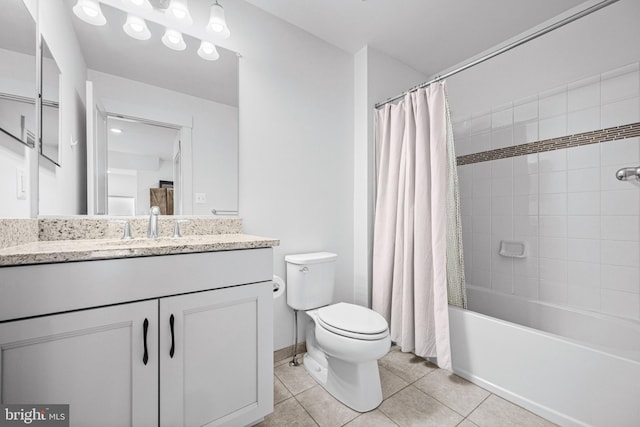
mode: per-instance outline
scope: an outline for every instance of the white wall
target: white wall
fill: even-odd
[[[640,165],[640,138],[622,140],[480,163],[459,167],[466,271],[468,284],[523,297],[636,319],[640,318],[640,202],[637,182],[618,182],[614,175],[617,168]],[[628,0],[621,1],[504,55],[448,79],[457,153],[462,155],[640,121],[640,54],[637,48],[640,32],[635,17],[640,16],[640,2]],[[526,259],[507,259],[497,254],[500,240],[526,241],[530,252]]]
[[[184,170],[183,173],[191,173],[193,180],[193,192],[206,193],[207,204],[193,204],[193,215],[211,215],[211,209],[234,210],[237,205],[237,167],[238,109],[233,107],[158,87],[89,69],[89,79],[93,81],[96,95],[109,113],[116,113],[178,125],[192,127],[192,170]]]
[[[63,0],[39,1],[39,28],[49,47],[51,52],[57,63],[61,73],[60,84],[60,125],[59,134],[60,142],[59,151],[60,167],[54,167],[41,157],[39,200],[39,213],[46,215],[61,215],[86,213],[86,150],[85,109],[84,104],[85,94],[86,66]],[[25,0],[32,8],[35,0]],[[77,145],[71,144],[77,141]]]
[[[375,132],[374,107],[376,103],[381,102],[424,81],[426,76],[402,63],[368,46],[366,46],[354,55],[354,81],[355,104],[354,115],[355,129],[354,136],[354,216],[353,220],[354,244],[354,302],[371,307],[371,269],[373,228],[375,197]]]

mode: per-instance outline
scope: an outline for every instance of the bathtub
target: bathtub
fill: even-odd
[[[584,426],[627,427],[640,426],[640,322],[595,314],[497,293],[481,288],[468,286],[468,304],[473,311],[449,307],[453,369],[455,373],[481,386],[562,426]]]

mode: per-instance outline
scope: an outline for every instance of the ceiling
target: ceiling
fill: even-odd
[[[34,20],[25,6],[23,0],[2,0],[2,13],[0,13],[0,48],[27,54],[34,56],[36,48],[36,25]]]
[[[350,53],[354,53],[366,45],[370,46],[406,64],[428,76],[436,74],[523,32],[584,2],[583,0],[363,0],[245,0],[250,3]]]

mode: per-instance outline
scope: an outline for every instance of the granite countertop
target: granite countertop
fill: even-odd
[[[137,238],[129,240],[113,239],[59,240],[53,241],[38,241],[0,249],[0,266],[10,266],[95,260],[190,253],[271,247],[279,245],[279,240],[270,238],[235,233],[233,234],[198,235],[191,235],[178,238],[162,237],[157,239]]]

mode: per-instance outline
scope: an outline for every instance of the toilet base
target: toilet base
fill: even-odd
[[[356,364],[347,362],[330,357],[326,357],[328,365],[324,366],[307,353],[304,357],[304,365],[307,372],[326,390],[338,400],[358,412],[368,412],[378,407],[382,401],[381,386],[377,360]]]

